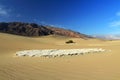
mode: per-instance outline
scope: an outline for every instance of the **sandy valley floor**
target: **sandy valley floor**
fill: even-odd
[[[31,38],[19,36],[12,35],[0,33],[0,80],[120,80],[120,41],[106,41],[94,39],[88,40],[79,39],[75,38],[71,40],[73,40],[77,43],[74,44],[65,44],[65,41],[69,40],[69,38],[54,36],[50,36],[35,38]],[[71,49],[74,48],[75,49],[80,48],[102,48],[108,50],[107,52],[103,52],[98,54],[97,53],[93,54],[82,55],[76,56],[69,56],[52,58],[36,57],[15,57],[15,55],[14,55],[16,51],[30,49]]]

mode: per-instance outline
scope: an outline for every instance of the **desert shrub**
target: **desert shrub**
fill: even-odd
[[[68,43],[66,44],[73,43],[75,42],[73,40],[69,40],[65,42]]]

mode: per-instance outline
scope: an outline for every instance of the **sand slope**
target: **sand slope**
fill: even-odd
[[[51,36],[36,38],[31,38],[19,36],[12,35],[0,33],[0,80],[120,80],[120,61],[120,41],[103,41],[95,39],[90,40],[76,39],[78,38],[71,39],[73,40],[77,43],[74,44],[65,44],[64,42],[70,39],[68,38],[55,36]],[[112,51],[107,52],[103,52],[100,54],[90,54],[78,56],[69,56],[58,58],[60,57],[52,58],[48,58],[40,57],[42,58],[26,57],[16,57],[15,58],[14,53],[19,50],[34,49],[52,49],[56,48],[60,49],[83,48],[103,48]]]

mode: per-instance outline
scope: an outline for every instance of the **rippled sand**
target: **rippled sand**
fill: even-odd
[[[55,36],[51,36],[36,38],[30,38],[12,35],[4,34],[0,33],[0,80],[120,80],[120,41],[103,41],[95,39],[90,40],[76,39],[71,39],[73,40],[77,43],[74,44],[65,44],[64,42],[70,39],[68,38]],[[111,51],[106,52],[102,52],[101,54],[91,54],[75,56],[70,56],[51,58],[37,57],[15,57],[14,55],[16,51],[30,49],[55,49],[53,48],[62,49],[82,48],[103,48]]]

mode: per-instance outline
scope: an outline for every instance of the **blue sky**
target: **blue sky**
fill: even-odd
[[[15,21],[28,22],[32,22],[40,24],[46,24],[60,27],[77,31],[82,33],[91,35],[96,34],[120,34],[120,0],[0,0],[0,22],[10,22]]]

